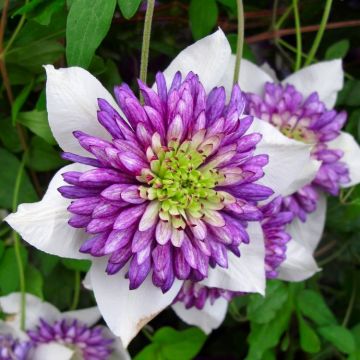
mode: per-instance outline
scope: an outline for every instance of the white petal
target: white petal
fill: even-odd
[[[92,287],[91,280],[90,271],[88,271],[85,276],[82,282],[82,286],[83,285],[85,289],[93,291]]]
[[[349,169],[350,173],[350,182],[342,186],[347,187],[355,185],[360,182],[360,149],[359,145],[352,135],[351,135],[342,131],[340,135],[334,140],[328,143],[329,147],[335,149],[339,149],[343,151],[344,155],[340,161],[346,163]]]
[[[37,203],[25,204],[21,204],[18,208],[17,212],[10,215],[4,220],[14,229],[20,234],[22,238],[33,246],[47,253],[63,257],[79,259],[89,258],[88,256],[80,253],[79,249],[82,243],[87,237],[84,231],[80,229],[75,229],[68,225],[70,213],[66,210],[71,200],[63,198],[57,189],[65,183],[62,178],[61,174],[68,171],[84,171],[90,169],[87,165],[73,164],[64,167],[57,172],[51,181],[47,191],[43,199]]]
[[[114,275],[109,275],[105,274],[106,258],[94,261],[90,270],[91,274],[91,281],[97,303],[106,323],[114,334],[120,337],[126,348],[130,342],[142,328],[146,324],[165,308],[170,305],[176,296],[180,289],[182,282],[176,279],[171,289],[167,293],[163,294],[160,289],[154,286],[150,275],[139,288],[135,290],[129,290],[129,280],[124,278],[128,269],[121,270],[120,272]]]
[[[338,58],[337,60],[327,61],[317,63],[304,68],[287,77],[283,82],[294,85],[296,88],[305,98],[315,91],[319,94],[320,100],[330,109],[334,108],[338,92],[343,88],[344,74],[342,67],[342,61]]]
[[[111,345],[111,346],[113,350],[108,360],[131,360],[129,353],[127,351],[122,344],[122,343],[119,337],[115,337],[113,333],[106,327],[101,325],[102,331],[106,338],[113,339],[114,341]]]
[[[269,155],[269,163],[264,168],[265,176],[258,181],[258,183],[268,186],[276,193],[272,196],[280,195],[284,196],[292,194],[305,185],[311,182],[316,175],[321,163],[310,158],[310,154],[312,146],[286,137],[272,125],[255,117],[253,123],[247,133],[257,132],[263,135],[261,142],[257,145],[255,154],[265,154]]]
[[[68,311],[61,314],[61,318],[70,319],[76,319],[82,323],[88,325],[88,326],[92,326],[94,325],[100,320],[101,316],[99,309],[95,305],[95,307],[88,308],[72,311]]]
[[[321,238],[323,231],[325,221],[326,209],[326,198],[324,195],[320,195],[317,210],[313,213],[308,215],[307,221],[303,223],[299,220],[295,220],[286,228],[292,237],[292,238],[287,245],[286,259],[279,268],[279,278],[288,281],[302,281],[310,277],[320,270],[317,265],[313,256],[313,253]]]
[[[30,294],[26,294],[26,320],[25,329],[31,329],[35,327],[39,324],[39,318],[43,318],[44,320],[52,322],[57,320],[60,318],[60,314],[59,310],[49,303],[43,301],[39,298],[35,296]],[[3,312],[12,315],[5,321],[15,328],[20,329],[20,320],[21,298],[21,293],[13,293],[6,296],[0,297],[0,306]]]
[[[305,223],[297,218],[288,225],[286,229],[292,237],[292,241],[296,241],[301,245],[307,248],[310,252],[314,251],[321,239],[323,232],[325,223],[326,211],[326,198],[324,194],[320,194],[319,200],[316,211],[312,213],[307,215],[307,219]],[[289,258],[289,255],[286,257]]]
[[[262,95],[264,91],[264,86],[266,82],[274,82],[274,79],[266,72],[260,67],[256,65],[245,59],[242,59],[240,66],[240,74],[238,83],[242,91],[254,93],[260,95]],[[228,97],[231,93],[233,85],[235,62],[236,57],[233,54],[230,59],[226,68],[226,72],[220,81],[220,85],[224,86]]]
[[[74,351],[67,347],[58,343],[48,343],[46,344],[42,344],[36,347],[33,354],[32,359],[35,360],[70,360],[74,354]]]
[[[279,268],[279,274],[278,278],[283,280],[290,281],[302,281],[310,277],[320,270],[317,265],[310,250],[296,241],[292,240],[287,244],[287,258],[282,264]]]
[[[220,28],[218,31],[200,40],[183,50],[171,63],[164,73],[168,87],[169,87],[176,72],[180,71],[184,77],[191,71],[198,75],[207,93],[214,87],[217,86],[225,70],[231,54],[231,49],[225,35]]]
[[[46,91],[47,107],[49,124],[55,138],[60,146],[64,151],[71,152],[82,155],[83,154],[90,155],[79,144],[71,132],[78,130],[106,139],[111,139],[110,134],[101,126],[97,120],[97,114],[98,106],[97,99],[100,98],[107,100],[115,109],[119,111],[119,109],[110,93],[105,89],[97,79],[84,69],[77,67],[64,68],[56,70],[52,65],[45,66],[47,76]]]
[[[228,301],[223,298],[220,298],[214,301],[216,302],[212,305],[208,299],[203,309],[200,310],[194,307],[187,310],[182,302],[176,302],[172,307],[176,314],[185,322],[190,325],[196,326],[200,328],[207,334],[211,333],[215,329],[219,327],[222,323],[226,315],[228,305]]]
[[[247,228],[250,238],[250,243],[240,245],[241,256],[239,258],[229,252],[228,255],[228,261],[229,265],[227,269],[216,266],[218,267],[209,270],[209,276],[200,283],[210,287],[215,287],[234,291],[253,292],[257,292],[261,294],[265,294],[265,267],[264,263],[265,253],[263,233],[259,223],[249,223],[248,228]]]
[[[10,335],[14,337],[15,338],[22,340],[29,340],[28,336],[25,332],[21,331],[18,327],[13,325],[5,322],[6,321],[0,320],[0,334],[3,335]]]

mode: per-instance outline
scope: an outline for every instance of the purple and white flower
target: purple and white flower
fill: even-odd
[[[291,75],[280,82],[275,78],[275,73],[268,66],[261,68],[244,59],[241,63],[241,69],[239,84],[243,91],[248,92],[248,111],[277,128],[288,137],[313,145],[312,158],[321,161],[321,166],[314,180],[290,196],[285,197],[282,205],[283,209],[294,213],[295,217],[286,229],[293,239],[287,243],[286,260],[279,266],[279,278],[291,281],[301,281],[313,275],[318,270],[312,255],[321,238],[325,222],[326,204],[326,194],[337,195],[340,189],[352,186],[360,182],[360,148],[355,139],[349,134],[341,131],[346,119],[346,113],[333,110],[338,93],[343,87],[344,74],[341,60],[336,60],[321,62],[307,67]],[[227,89],[231,89],[231,74],[234,68],[235,60],[233,56],[228,63],[228,71],[220,82]]]
[[[0,323],[0,358],[6,360],[46,360],[50,359],[59,360],[81,359],[86,360],[130,360],[129,355],[123,347],[119,338],[115,338],[113,334],[104,326],[94,326],[101,317],[97,307],[88,308],[74,311],[70,311],[62,313],[52,305],[30,294],[26,294],[26,315],[25,332],[20,330],[20,313],[21,293],[13,293],[6,296],[0,297],[0,307],[5,316],[5,320]]]
[[[153,89],[139,82],[145,104],[141,105],[129,87],[124,84],[115,88],[115,100],[94,77],[81,68],[56,69],[47,65],[47,105],[50,127],[66,158],[75,163],[60,170],[54,177],[42,201],[34,204],[22,204],[16,213],[8,216],[6,220],[29,243],[41,250],[64,257],[93,260],[87,280],[91,285],[101,312],[112,331],[121,338],[125,347],[143,326],[165,308],[172,304],[184,282],[191,280],[206,286],[234,291],[265,293],[265,248],[261,222],[264,218],[257,202],[292,194],[314,178],[320,162],[310,159],[311,146],[289,139],[269,124],[243,114],[244,99],[237,85],[228,93],[218,85],[230,59],[230,46],[221,30],[183,50],[164,72],[158,74]]]

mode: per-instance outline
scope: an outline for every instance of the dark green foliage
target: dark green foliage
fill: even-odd
[[[44,193],[53,174],[66,163],[60,157],[60,150],[52,134],[47,120],[44,64],[52,64],[56,67],[82,66],[97,76],[109,91],[124,80],[134,89],[139,72],[145,1],[136,0],[31,0],[26,3],[22,1],[10,1],[3,45],[7,52],[0,55],[5,60],[7,79],[1,76],[0,97],[0,201],[1,219],[17,204],[37,201]],[[340,359],[360,360],[360,185],[353,189],[342,191],[339,197],[329,198],[326,229],[315,256],[323,271],[305,282],[290,284],[276,280],[269,282],[266,296],[248,295],[233,299],[223,325],[208,336],[198,329],[184,325],[170,309],[160,315],[130,344],[130,353],[137,360],[231,360],[236,359],[259,360],[325,360]],[[220,27],[224,30],[235,54],[237,38],[236,0],[157,0],[151,41],[148,79],[150,86],[157,71],[163,70],[182,49]],[[292,11],[278,30],[288,29],[288,35],[281,37],[290,47],[276,40],[270,29],[291,4],[290,0],[269,1],[263,0],[245,0],[246,28],[243,54],[245,58],[260,65],[267,61],[275,70],[280,79],[292,72],[295,56],[294,18]],[[60,258],[40,252],[22,241],[20,251],[25,271],[26,290],[52,303],[62,310],[68,310],[73,302],[76,279],[80,275],[83,279],[90,266],[90,262]],[[360,142],[360,27],[338,26],[327,30],[316,54],[316,61],[342,58],[347,80],[337,99],[337,108],[348,111],[348,120],[345,129]],[[14,244],[14,234],[6,223],[0,223],[0,296],[19,290],[19,274]],[[337,24],[360,18],[360,8],[357,1],[334,1],[329,21]],[[324,5],[324,0],[300,0],[301,27],[319,24]],[[95,302],[91,292],[81,286],[79,307],[92,306]],[[309,52],[316,33],[307,31],[302,34],[304,57]],[[272,6],[278,2],[278,10],[274,19]],[[16,195],[14,186],[19,175],[19,189]],[[0,0],[0,12],[6,2]],[[21,174],[21,164],[26,164]],[[262,38],[253,38],[261,33]]]

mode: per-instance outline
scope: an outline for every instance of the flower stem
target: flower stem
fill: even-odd
[[[72,304],[70,308],[72,310],[76,310],[78,306],[80,295],[81,279],[80,275],[80,271],[76,270],[75,272],[74,270],[74,280],[75,278],[74,287],[74,292]]]
[[[142,82],[146,83],[147,77],[148,61],[149,55],[149,51],[151,32],[153,14],[154,10],[155,0],[147,0],[147,6],[144,24],[143,38],[141,54],[140,78]],[[142,96],[140,95],[140,96],[142,100]]]
[[[25,330],[26,314],[26,287],[25,280],[24,265],[22,259],[21,253],[20,238],[18,234],[14,231],[14,247],[17,264],[19,275],[19,280],[21,295],[21,303],[20,324],[21,330]],[[26,157],[27,153],[25,152],[19,167],[15,183],[14,189],[13,202],[12,206],[14,213],[17,207],[20,187],[25,165]]]
[[[314,41],[304,65],[307,66],[311,64],[315,56],[323,36],[329,16],[331,9],[332,4],[332,0],[326,0],[325,8],[324,11],[319,28],[319,29],[314,40]]]
[[[234,75],[233,83],[237,85],[239,77],[240,71],[240,65],[242,57],[243,52],[244,38],[244,13],[243,4],[242,0],[237,0],[237,11],[238,23],[237,40],[237,44],[236,57]]]
[[[290,5],[279,19],[275,24],[274,28],[276,29],[280,29],[292,11],[293,9],[293,5]]]
[[[300,20],[298,4],[298,0],[293,0],[294,16],[295,20],[296,38],[296,50],[297,48],[296,55],[296,59],[294,67],[295,72],[301,68],[302,50],[302,42],[301,31]]]
[[[351,314],[353,310],[355,303],[357,291],[357,282],[355,276],[354,278],[352,292],[351,296],[346,312],[342,325],[343,327],[347,327],[348,323],[350,319]]]

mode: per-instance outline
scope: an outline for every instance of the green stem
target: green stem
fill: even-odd
[[[351,314],[353,310],[355,303],[357,291],[357,282],[355,277],[354,277],[352,293],[349,302],[344,319],[342,323],[342,326],[346,328],[350,319]]]
[[[275,29],[280,29],[292,11],[293,9],[293,4],[286,9],[286,10],[276,23],[275,25]]]
[[[26,287],[25,280],[24,265],[22,260],[21,251],[20,238],[18,234],[14,231],[14,247],[16,259],[19,275],[19,280],[21,295],[21,303],[20,324],[21,330],[25,330],[26,314]],[[18,200],[21,182],[24,171],[27,153],[24,153],[22,160],[19,167],[16,179],[14,188],[13,201],[12,207],[14,212],[15,212],[18,204]]]
[[[304,65],[306,66],[310,65],[313,60],[315,56],[323,36],[329,16],[331,9],[332,4],[332,0],[326,0],[325,8],[324,11],[323,16],[321,20],[320,26],[315,38],[314,41]]]
[[[79,302],[80,294],[81,280],[80,271],[76,270],[75,272],[74,270],[74,280],[75,278],[74,287],[74,291],[72,304],[70,308],[72,310],[76,310],[78,306]]]
[[[240,65],[242,57],[244,40],[244,13],[243,4],[242,0],[237,0],[237,12],[238,22],[237,43],[236,59],[235,66],[233,83],[237,85],[239,77],[240,71]]]
[[[5,48],[2,54],[0,54],[4,57],[7,52],[10,48],[15,40],[17,36],[24,24],[26,19],[26,14],[22,15],[17,26],[12,34],[12,35],[7,43]],[[29,0],[25,0],[25,5],[27,4]]]
[[[298,4],[298,0],[293,0],[294,16],[295,21],[296,39],[296,50],[297,48],[296,55],[296,59],[294,67],[295,72],[301,68],[302,50],[302,40],[301,33],[300,18]]]
[[[151,31],[153,14],[154,10],[155,0],[147,0],[147,7],[144,24],[143,38],[141,54],[140,78],[140,80],[146,84],[147,76],[148,63]],[[141,98],[142,100],[142,95]]]
[[[297,51],[297,49],[290,44],[283,40],[284,39],[279,38],[277,41],[279,45],[280,45],[291,51],[291,52],[296,53]],[[345,77],[348,79],[354,79],[354,77],[348,73],[345,72]],[[309,58],[308,57],[308,55],[304,53],[302,53],[302,57],[305,59]],[[314,58],[313,61],[314,62],[318,62],[318,59]]]

